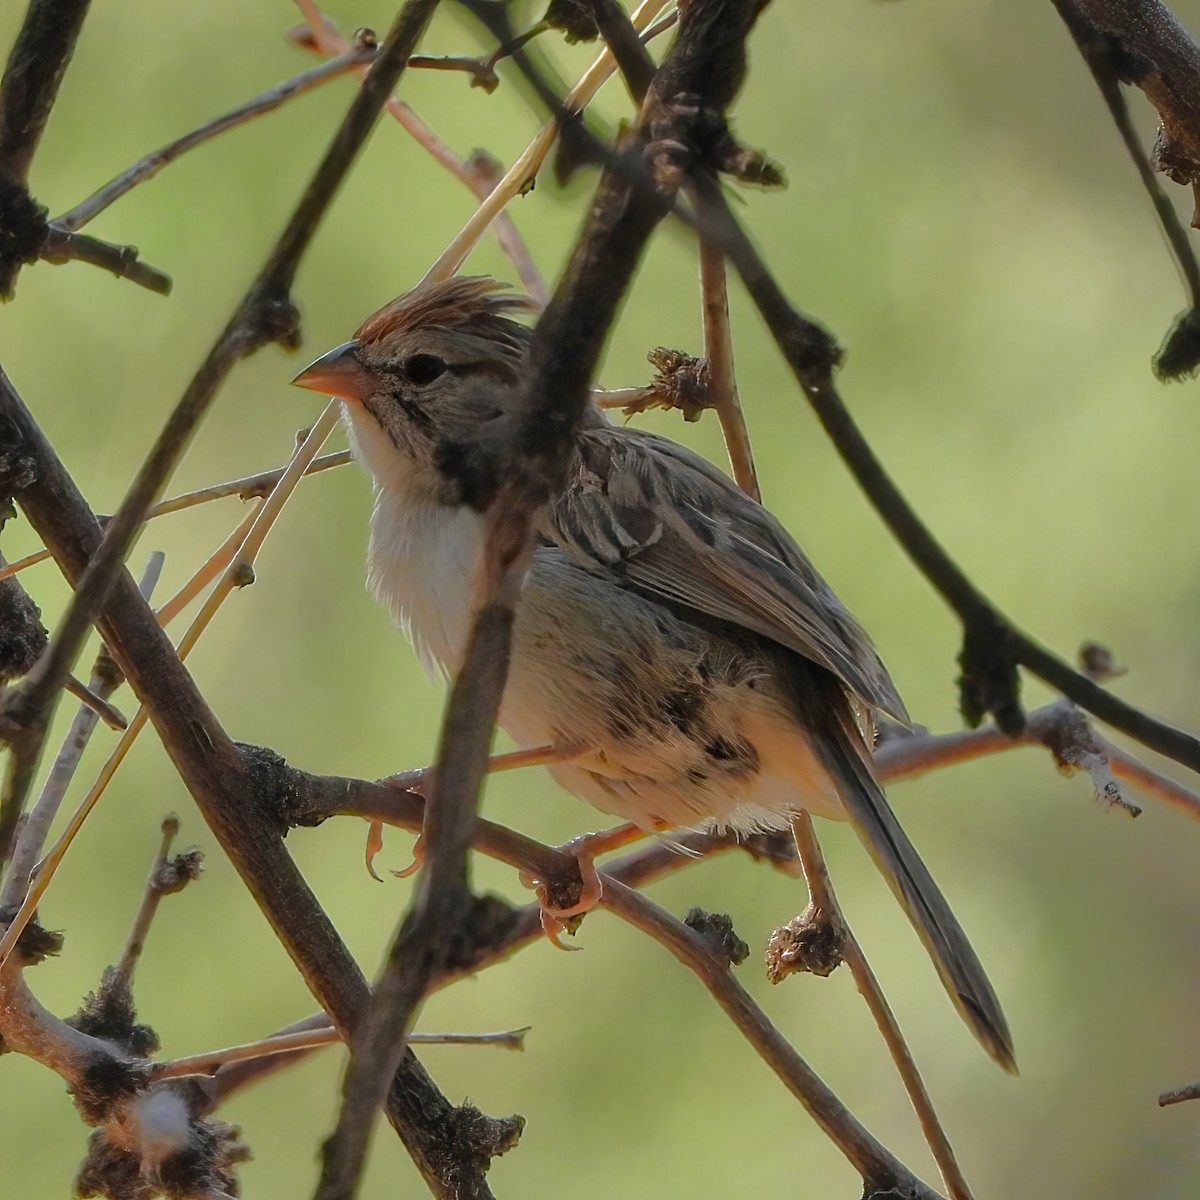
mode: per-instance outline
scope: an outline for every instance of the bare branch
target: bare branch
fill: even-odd
[[[687,832],[676,838],[689,853],[682,854],[670,847],[649,847],[623,857],[600,872],[603,887],[600,905],[657,940],[696,973],[751,1044],[871,1185],[885,1194],[889,1186],[899,1183],[913,1191],[902,1193],[931,1200],[937,1195],[917,1180],[859,1125],[735,980],[726,960],[716,955],[706,940],[632,889],[669,870],[685,868],[699,860],[700,855],[737,848],[732,839]],[[288,807],[283,815],[290,823],[316,824],[332,815],[349,814],[381,820],[413,830],[420,829],[424,803],[419,795],[379,783],[313,775],[289,767]],[[578,864],[569,852],[555,849],[482,818],[476,822],[473,843],[478,850],[542,881],[578,879]],[[536,904],[518,913],[507,935],[466,964],[448,970],[436,980],[439,985],[507,957],[543,937]]]
[[[115,978],[127,989],[131,988],[137,963],[144,948],[145,941],[161,900],[167,895],[178,893],[190,882],[197,878],[201,870],[202,857],[197,849],[177,856],[173,860],[168,858],[170,848],[178,832],[180,823],[178,817],[171,815],[162,822],[160,846],[151,867],[139,906],[123,952],[115,971]]]
[[[924,1135],[952,1200],[973,1200],[973,1194],[963,1174],[908,1045],[864,951],[842,913],[811,818],[807,812],[802,812],[791,822],[797,848],[802,862],[811,901],[820,915],[834,929],[840,952],[882,1036],[910,1099]]]
[[[1164,1107],[1191,1100],[1200,1099],[1200,1083],[1194,1083],[1183,1087],[1162,1093],[1158,1099],[1159,1106]]]
[[[298,265],[336,191],[375,122],[436,7],[438,0],[407,0],[323,158],[261,271],[200,367],[139,470],[121,506],[107,526],[101,544],[76,587],[72,601],[43,658],[18,689],[16,701],[6,705],[7,715],[29,732],[14,748],[8,791],[0,818],[0,862],[11,838],[62,682],[121,567],[139,528],[235,361],[272,341],[294,347],[298,336],[297,315],[290,299],[290,287]]]
[[[449,172],[466,184],[480,200],[486,199],[502,177],[498,163],[483,151],[475,150],[465,161],[435,133],[407,103],[391,96],[385,106],[390,115]],[[527,292],[541,303],[548,297],[544,282],[509,214],[500,211],[495,220],[493,230],[502,250],[509,259]],[[306,37],[293,37],[296,42],[324,54],[344,54],[348,44],[330,20],[322,14],[314,0],[296,0],[308,23],[302,30]],[[495,77],[490,65],[470,60],[493,81]],[[418,56],[410,60],[410,66],[423,65]]]
[[[54,820],[97,723],[97,714],[93,706],[84,704],[78,711],[65,737],[38,800],[15,843],[13,855],[0,892],[0,917],[6,918],[18,908],[26,891],[34,865],[44,846]],[[102,698],[107,698],[124,680],[106,649],[102,648],[91,673],[91,689]],[[154,552],[150,556],[139,586],[140,593],[148,599],[157,584],[164,560],[162,552]]]
[[[86,707],[92,710],[109,728],[120,731],[127,727],[128,722],[122,713],[101,696],[92,688],[84,684],[72,675],[68,675],[64,682],[64,690]]]
[[[734,479],[748,495],[761,503],[762,497],[749,436],[734,374],[732,337],[730,328],[724,255],[720,248],[702,240],[700,247],[701,302],[706,356],[709,364],[712,400],[720,423]]]
[[[880,778],[888,781],[915,776],[943,766],[1023,746],[1042,745],[1057,753],[1066,739],[1078,737],[1080,714],[1067,702],[1058,700],[1027,714],[1026,729],[1016,736],[1009,736],[992,725],[971,731],[889,737],[875,752],[875,766]],[[1195,818],[1200,818],[1200,795],[1148,766],[1087,728],[1086,734],[1096,750],[1102,753],[1112,774],[1130,783],[1143,792]]]
[[[0,179],[8,183],[24,183],[65,72],[91,0],[30,0],[23,23],[11,50],[0,85]],[[9,288],[0,282],[0,294]]]
[[[147,520],[191,508],[218,499],[235,495],[244,500],[266,496],[281,479],[288,467],[285,466],[208,486],[158,502],[146,514]],[[351,451],[341,450],[317,457],[308,467],[305,474],[311,475],[352,462]],[[42,550],[0,567],[0,581],[50,558],[49,550]],[[107,515],[98,515],[97,519],[102,525],[110,519]]]
[[[215,1074],[220,1068],[236,1062],[253,1061],[285,1055],[293,1057],[303,1052],[341,1043],[343,1039],[339,1031],[327,1024],[321,1028],[278,1034],[253,1042],[156,1064],[153,1077],[160,1080],[194,1074]],[[508,1049],[523,1049],[528,1027],[523,1029],[479,1034],[457,1033],[411,1033],[408,1038],[412,1044],[433,1045],[470,1045],[493,1046]]]
[[[964,626],[963,677],[963,715],[975,723],[990,710],[1006,733],[1019,734],[1025,720],[1016,696],[1018,664],[1025,667],[1086,710],[1150,748],[1200,772],[1200,740],[1128,704],[1073,669],[1019,630],[969,579],[910,506],[855,423],[833,384],[833,371],[840,359],[840,351],[830,333],[792,308],[733,215],[714,180],[692,176],[700,200],[701,231],[718,242],[736,268],[824,428],[865,493],[914,563],[958,615]]]
[[[1093,76],[1151,203],[1185,284],[1190,308],[1177,321],[1152,363],[1156,372],[1164,381],[1192,374],[1200,362],[1197,322],[1200,318],[1200,267],[1187,234],[1155,174],[1155,166],[1179,183],[1200,183],[1200,51],[1170,11],[1158,3],[1114,4],[1106,0],[1053,0]],[[1159,110],[1163,121],[1152,162],[1144,150],[1121,91],[1122,82],[1139,85]]]
[[[512,199],[522,194],[535,179],[559,132],[559,123],[556,118],[543,126],[536,136],[423,277],[428,280],[445,279],[457,272],[469,253],[496,217]],[[569,112],[581,112],[616,68],[611,55],[607,50],[593,64],[568,95],[562,106]],[[645,29],[664,6],[667,0],[644,0],[630,19],[639,31]]]
[[[100,267],[160,295],[169,295],[172,287],[171,276],[141,260],[137,248],[130,245],[118,245],[88,235],[66,232],[48,224],[38,255],[44,261],[56,265],[76,260]]]
[[[53,229],[66,233],[77,231],[138,185],[153,178],[165,167],[188,151],[220,134],[276,109],[293,97],[299,96],[374,60],[377,49],[374,40],[351,46],[332,60],[302,72],[266,90],[240,106],[206,123],[143,157],[75,206],[50,222]]]
[[[737,1028],[863,1178],[865,1195],[900,1195],[919,1200],[937,1200],[938,1194],[918,1179],[858,1122],[770,1021],[731,973],[728,961],[714,953],[706,940],[642,895],[602,874],[604,893],[600,905],[659,942],[698,977]]]
[[[148,606],[125,573],[119,573],[100,620],[102,634],[146,709],[178,772],[235,868],[267,917],[314,995],[345,1035],[352,1029],[370,999],[366,980],[283,846],[278,818],[274,814],[277,761],[267,753],[238,750],[203,699]],[[489,1152],[502,1153],[499,1139],[510,1131],[498,1122],[496,1144],[455,1141],[460,1112],[446,1100],[411,1053],[403,1060],[388,1102],[388,1114],[426,1181],[437,1196],[488,1196],[484,1175]],[[14,391],[0,390],[0,406],[37,465],[36,480],[20,493],[19,504],[70,580],[79,579],[101,539],[101,529],[53,450]]]

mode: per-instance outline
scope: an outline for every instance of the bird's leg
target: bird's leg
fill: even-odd
[[[581,883],[578,901],[565,907],[553,904],[550,894],[554,881],[542,881],[522,871],[520,878],[523,884],[534,889],[540,911],[542,928],[549,940],[559,949],[572,950],[581,948],[565,945],[559,937],[564,931],[573,932],[568,922],[595,907],[602,897],[602,884],[594,862],[596,856],[622,848],[649,835],[650,831],[630,822],[611,829],[577,836],[557,848],[562,852],[572,856],[578,864]],[[653,826],[660,831],[670,827],[656,819]]]
[[[486,774],[532,766],[547,765],[569,761],[582,753],[577,747],[561,747],[548,745],[491,756],[485,767]],[[428,798],[428,787],[433,779],[433,766],[402,772],[382,778],[378,782]],[[383,821],[370,821],[365,854],[367,870],[375,880],[381,880],[372,865],[383,844]],[[419,835],[413,847],[413,859],[406,868],[391,873],[400,878],[406,878],[420,869],[424,859],[423,836]]]

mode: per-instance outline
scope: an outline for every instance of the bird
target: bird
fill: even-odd
[[[799,810],[851,823],[927,948],[953,1004],[985,1049],[1002,1067],[1015,1072],[1011,1033],[995,992],[961,925],[892,810],[871,767],[875,715],[910,722],[902,700],[872,642],[780,522],[705,458],[665,436],[614,422],[592,403],[574,435],[563,483],[535,516],[535,544],[515,618],[510,668],[498,722],[531,762],[543,762],[563,789],[649,834],[702,826],[744,833],[787,829]],[[427,670],[453,676],[467,647],[485,536],[477,486],[463,466],[463,446],[521,411],[533,330],[517,318],[532,303],[489,276],[462,276],[418,285],[371,315],[350,338],[311,363],[292,382],[341,399],[352,452],[374,481],[367,577],[369,588],[407,633]]]

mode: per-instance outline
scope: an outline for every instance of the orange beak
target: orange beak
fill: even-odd
[[[360,345],[355,339],[341,344],[315,360],[294,377],[292,384],[345,400],[361,402],[371,393],[370,380],[357,355]]]

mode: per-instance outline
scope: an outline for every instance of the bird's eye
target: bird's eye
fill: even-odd
[[[408,358],[404,364],[404,370],[410,381],[420,387],[431,383],[441,376],[447,369],[447,363],[441,358],[435,355],[427,354],[417,354]]]

